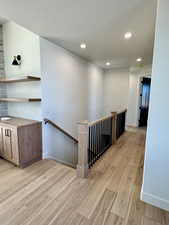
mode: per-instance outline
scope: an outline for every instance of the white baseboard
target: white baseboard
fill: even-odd
[[[46,155],[43,155],[43,159],[48,159],[55,160],[55,161],[65,165],[69,166],[73,168],[77,168],[76,167],[75,165],[68,162],[63,161],[58,159],[55,157],[48,155],[44,154]]]
[[[149,204],[159,208],[163,209],[167,211],[169,211],[169,201],[158,197],[154,195],[149,194],[144,192],[141,192],[141,200]]]

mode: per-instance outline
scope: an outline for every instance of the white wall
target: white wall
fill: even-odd
[[[3,40],[3,32],[2,25],[0,25],[0,78],[4,78],[5,77],[4,64],[4,55]],[[0,102],[0,116],[6,116],[8,113],[8,109],[7,105],[8,107],[7,103],[3,102]],[[4,84],[0,84],[0,97],[5,97],[7,96],[6,85]]]
[[[168,105],[169,92],[169,28],[168,24],[169,18],[169,0],[160,0],[158,8],[156,28],[155,44],[152,77],[150,103],[149,116],[147,137],[146,144],[146,151],[144,171],[144,182],[143,182],[141,199],[149,203],[161,208],[169,210],[169,146],[169,103]]]
[[[40,77],[41,76],[40,65],[40,49],[39,36],[35,34],[12,22],[9,22],[3,25],[4,52],[5,62],[5,69],[6,77],[11,77],[28,75],[32,75]],[[8,114],[12,116],[24,117],[27,118],[41,120],[41,103],[37,103],[8,103]],[[17,83],[8,85],[8,97],[41,97],[41,93],[40,82],[27,82],[25,83]],[[21,66],[15,66],[11,65],[14,55],[17,55],[20,54],[22,58],[22,62]]]
[[[138,118],[139,96],[139,76],[138,76],[134,74],[130,74],[129,81],[129,91],[128,106],[127,121],[127,125],[130,126],[137,127],[138,125]]]
[[[82,120],[98,118],[101,114],[102,110],[102,71],[95,66],[90,64],[62,48],[43,39],[40,39],[41,59],[42,83],[42,96],[43,100],[42,105],[43,117],[50,119],[62,127],[72,135],[77,138],[77,122]],[[49,125],[44,125],[44,154],[58,160],[63,161],[71,165],[75,165],[77,158],[77,146],[74,145],[72,141],[54,128]]]
[[[107,114],[113,111],[120,111],[126,109],[128,104],[128,100],[129,84],[129,70],[127,69],[115,69],[113,70],[109,70],[105,71],[104,80],[104,101],[104,113]]]
[[[87,65],[89,69],[88,70],[88,119],[92,121],[98,119],[103,116],[103,81],[104,79],[103,70],[102,70],[98,67],[92,64],[89,64]]]
[[[131,126],[138,127],[139,113],[140,85],[142,77],[146,77],[151,76],[151,72],[152,66],[148,65],[141,68],[137,67],[129,69],[114,69],[105,71],[104,78],[103,82],[104,80],[103,102],[104,114],[108,114],[112,111],[119,111],[123,110],[127,108],[127,112],[126,125]]]

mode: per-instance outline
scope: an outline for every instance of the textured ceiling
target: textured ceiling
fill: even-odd
[[[82,0],[28,0],[30,1],[22,0],[1,0],[0,15],[8,20],[12,20],[30,30],[55,43],[60,45],[74,53],[103,67],[105,67],[105,63],[108,59],[111,63],[111,67],[123,67],[134,66],[138,57],[143,57],[144,61],[144,64],[149,64],[152,60],[154,36],[156,9],[156,0]],[[130,31],[134,34],[131,40],[124,40],[124,33]],[[88,47],[84,50],[80,49],[79,44],[84,41]]]

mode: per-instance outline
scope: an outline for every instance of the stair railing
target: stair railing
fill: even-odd
[[[117,113],[116,124],[116,141],[125,131],[126,116],[126,114],[127,110],[123,110],[123,111]]]
[[[53,126],[53,127],[57,129],[72,140],[77,144],[78,142],[78,140],[71,135],[66,131],[55,123],[50,120],[45,118],[44,120],[45,124],[49,124]]]
[[[93,122],[85,121],[79,122],[78,125],[78,140],[62,128],[52,121],[48,119],[44,119],[45,124],[50,124],[72,140],[73,140],[75,144],[78,144],[78,154],[77,175],[78,177],[85,178],[89,175],[89,170],[100,157],[109,149],[111,145],[115,143],[118,138],[123,134],[125,130],[125,126],[126,114],[127,110],[123,110],[123,111],[116,113],[118,112],[112,112],[110,116],[105,117]]]
[[[112,112],[111,115],[100,119],[94,122],[83,121],[78,123],[78,156],[77,175],[78,177],[85,178],[88,176],[89,170],[100,157],[109,149],[111,145],[115,143],[118,138],[122,135],[125,130],[125,125],[126,113],[127,109],[118,113],[116,112]]]

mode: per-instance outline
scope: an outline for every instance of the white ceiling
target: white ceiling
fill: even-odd
[[[111,61],[111,67],[123,67],[134,66],[138,57],[143,57],[145,65],[151,63],[152,59],[156,11],[156,0],[28,0],[1,0],[0,15],[8,20],[12,20],[30,30],[60,45],[78,55],[104,67],[107,60]],[[124,40],[124,32],[130,31],[134,34],[131,40]],[[85,42],[87,45],[87,49],[83,50],[79,48],[80,42]]]

